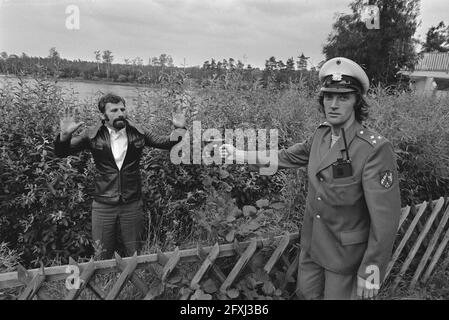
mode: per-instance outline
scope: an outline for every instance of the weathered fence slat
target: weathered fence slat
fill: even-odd
[[[26,286],[33,280],[33,277],[30,272],[25,269],[22,265],[18,264],[17,268],[18,278],[19,281]],[[51,298],[45,293],[41,289],[37,291],[37,297],[42,300],[51,300]],[[38,273],[34,275],[36,276]],[[38,271],[41,272],[43,271]]]
[[[90,282],[88,283],[87,283],[86,287],[94,293],[100,300],[104,300],[106,297],[106,293],[94,283]]]
[[[422,280],[426,283],[429,278],[434,268],[445,248],[449,240],[449,228],[446,232],[444,237],[442,241],[438,247],[427,270]]]
[[[30,300],[37,294],[45,280],[45,273],[43,265],[40,270],[32,279],[32,280],[27,283],[26,287],[22,293],[19,297],[18,300]],[[28,275],[28,271],[24,270],[26,274],[21,280],[25,281],[29,278]],[[23,272],[22,275],[23,277]]]
[[[299,264],[299,260],[300,250],[298,250],[298,252],[295,257],[294,261],[288,266],[287,272],[286,272],[284,281],[283,281],[281,286],[281,290],[284,290],[287,285],[289,282],[288,280],[294,275],[295,271],[297,271]]]
[[[417,223],[427,207],[427,202],[423,202],[420,206],[418,211],[412,221],[410,225],[402,239],[400,243],[396,249],[389,264],[388,264],[384,279],[387,279],[396,261],[400,255],[404,247],[411,235],[414,230]]]
[[[218,265],[214,264],[212,264],[211,267],[212,272],[214,273],[221,283],[223,283],[226,279],[226,277]],[[202,249],[199,245],[198,248],[197,254],[200,260],[200,261],[204,261],[205,258],[206,260],[206,253],[203,248]],[[221,248],[219,248],[219,249],[221,253]]]
[[[396,278],[392,287],[393,291],[396,288],[411,263],[428,232],[431,226],[444,204],[444,199],[440,198],[437,204],[433,207],[432,212],[430,216],[422,230],[419,235],[415,243],[412,248],[408,254],[406,259],[401,268],[399,273]]]
[[[398,226],[398,230],[400,229],[403,223],[407,218],[410,212],[411,207],[409,206],[407,206],[401,209],[401,214],[400,221]]]
[[[410,284],[410,288],[413,289],[416,285],[425,267],[435,246],[436,245],[441,234],[449,218],[449,208],[448,206],[436,230],[433,235],[431,240],[428,245],[426,250],[417,268]]]
[[[176,247],[174,251],[170,257],[167,263],[165,264],[163,269],[161,281],[164,282],[170,273],[173,271],[180,259],[179,247]]]
[[[282,255],[287,247],[290,241],[289,235],[285,235],[281,240],[279,244],[264,267],[265,273],[269,274],[276,263]]]
[[[204,261],[201,266],[192,279],[190,285],[190,289],[194,290],[198,289],[199,285],[199,282],[213,264],[218,256],[219,252],[219,246],[218,242],[217,242],[209,253],[209,254],[204,260]]]
[[[220,292],[224,294],[226,294],[227,289],[230,287],[238,275],[243,269],[249,261],[254,254],[257,248],[257,240],[253,239],[243,254],[242,254],[232,270],[226,279],[222,284],[220,288]]]
[[[148,292],[149,290],[147,286],[143,280],[134,272],[131,275],[130,279],[129,279],[133,284],[143,295],[144,297]],[[116,259],[118,268],[123,272],[126,268],[127,265],[119,255],[114,256]]]
[[[106,300],[115,300],[120,293],[127,281],[131,276],[131,275],[134,271],[137,265],[137,253],[135,253],[132,257],[131,261],[128,262],[126,267],[124,271],[120,274],[119,278],[114,285],[107,296],[106,295]],[[115,253],[115,257],[119,254]]]
[[[92,276],[94,275],[95,271],[95,266],[94,261],[95,260],[91,259],[86,267],[85,266],[82,272],[81,271],[80,280],[80,285],[78,289],[74,289],[70,290],[69,291],[65,298],[65,300],[74,300],[78,298],[80,294],[86,287]],[[69,265],[74,265],[78,267],[79,267],[77,262],[75,261],[70,257],[69,260]]]

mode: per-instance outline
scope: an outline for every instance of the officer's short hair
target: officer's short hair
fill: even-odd
[[[354,108],[355,112],[355,119],[359,122],[366,121],[364,120],[368,119],[370,106],[369,105],[361,94],[357,92],[353,93],[356,94],[356,103]],[[321,92],[318,98],[319,105],[318,110],[323,114],[325,114],[324,103],[324,92]]]
[[[117,95],[110,93],[109,93],[101,97],[101,98],[98,103],[98,107],[100,111],[100,112],[105,113],[105,107],[107,103],[119,104],[121,101],[126,108],[125,100],[121,97]]]

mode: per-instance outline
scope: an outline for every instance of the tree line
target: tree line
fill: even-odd
[[[368,5],[376,5],[379,9],[380,29],[368,29],[362,17],[366,4],[364,0],[354,0],[349,6],[352,12],[348,14],[341,14],[337,17],[322,49],[326,61],[339,55],[357,61],[366,71],[374,85],[385,85],[398,84],[401,80],[398,76],[398,71],[405,68],[412,69],[424,52],[449,52],[449,28],[443,20],[435,26],[429,27],[424,43],[414,38],[419,21],[420,0],[370,0]],[[157,57],[150,57],[147,63],[140,57],[124,59],[125,64],[113,63],[114,57],[110,50],[94,51],[95,61],[69,60],[61,58],[56,48],[51,48],[48,57],[31,57],[23,52],[21,56],[4,52],[0,53],[0,73],[29,75],[44,72],[63,78],[86,80],[105,80],[126,83],[157,83],[162,73],[171,71],[181,67],[175,67],[171,55],[164,53]],[[204,62],[202,66],[182,67],[194,80],[203,81],[215,76],[220,76],[229,71],[239,71],[247,81],[261,81],[264,86],[273,83],[280,85],[291,82],[304,81],[310,83],[323,61],[316,66],[309,66],[308,58],[302,52],[295,61],[292,56],[284,62],[273,57],[266,60],[264,69],[254,68],[249,64],[245,66],[243,62],[232,58],[220,60],[213,58]]]
[[[113,63],[115,57],[110,50],[94,51],[95,61],[71,60],[62,58],[56,48],[52,46],[47,57],[33,57],[26,54],[19,55],[0,52],[0,73],[25,76],[34,75],[43,73],[63,79],[90,80],[98,80],[126,83],[153,84],[158,83],[163,72],[168,73],[181,68],[193,79],[201,82],[208,79],[222,75],[228,72],[237,72],[243,75],[243,79],[250,82],[259,81],[265,86],[269,80],[279,84],[297,81],[307,74],[316,72],[315,68],[309,71],[307,69],[308,58],[302,53],[295,62],[292,56],[286,63],[273,57],[266,60],[265,69],[254,68],[249,64],[245,66],[241,61],[233,58],[218,60],[213,58],[204,62],[202,66],[186,67],[176,67],[173,62],[173,58],[168,54],[164,53],[157,57],[150,57],[146,65],[141,57],[129,58],[124,59],[125,63]]]

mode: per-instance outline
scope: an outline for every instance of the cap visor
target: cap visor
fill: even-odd
[[[343,93],[356,92],[357,90],[350,88],[321,88],[320,91],[322,92],[339,93]]]

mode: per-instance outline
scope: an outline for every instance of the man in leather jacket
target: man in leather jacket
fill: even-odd
[[[143,203],[141,197],[140,169],[139,164],[144,146],[169,150],[180,141],[182,136],[185,132],[185,118],[182,112],[174,115],[173,122],[175,129],[172,133],[173,139],[168,136],[159,136],[153,132],[144,130],[129,120],[127,114],[125,101],[122,97],[112,94],[107,94],[99,100],[98,107],[102,115],[102,121],[99,125],[88,128],[79,135],[74,137],[72,135],[84,122],[75,122],[73,114],[68,109],[60,122],[60,132],[57,136],[54,143],[56,156],[65,157],[87,149],[91,151],[96,167],[94,200],[92,206],[92,237],[102,250],[101,258],[110,258],[116,248],[115,240],[120,232],[128,256],[139,249],[143,226]]]

